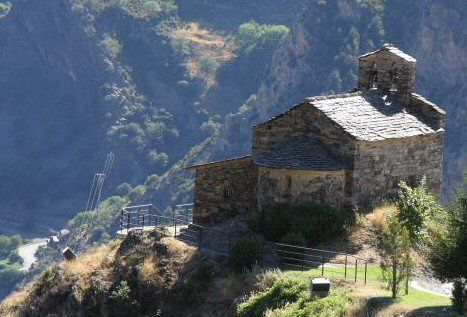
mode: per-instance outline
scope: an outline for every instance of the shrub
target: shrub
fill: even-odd
[[[281,242],[281,243],[286,244],[290,244],[290,245],[306,247],[307,243],[306,244],[306,240],[303,236],[301,232],[290,232],[288,233],[282,237]]]
[[[251,227],[252,229],[256,229],[263,234],[266,239],[277,242],[290,230],[292,223],[291,224],[292,217],[289,216],[287,210],[287,206],[278,204],[262,212],[256,220],[256,225]]]
[[[248,237],[242,237],[235,242],[229,253],[230,263],[231,266],[234,270],[239,271],[252,268],[254,264],[258,263],[261,259],[263,250],[261,243],[255,239]]]
[[[119,316],[133,315],[135,313],[138,303],[132,296],[132,292],[129,286],[127,281],[122,280],[115,288],[111,294],[110,297],[112,304],[114,312]]]
[[[353,224],[355,219],[354,214],[324,205],[300,205],[294,206],[276,205],[263,211],[256,220],[250,220],[249,224],[251,228],[260,232],[264,235],[266,239],[276,242],[282,241],[282,239],[286,234],[294,232],[300,233],[305,240],[307,245],[311,245],[316,244],[344,233],[347,228]]]
[[[255,294],[242,303],[237,306],[237,310],[238,316],[259,317],[264,316],[267,310],[278,308],[283,306],[287,303],[294,302],[298,300],[301,292],[306,291],[307,287],[307,283],[306,280],[295,278],[280,278],[274,282],[273,286],[265,291],[258,294]]]
[[[315,205],[313,206],[297,206],[291,209],[293,216],[292,230],[302,233],[309,245],[316,244],[340,235],[344,233],[347,227],[353,224],[354,218],[354,214],[324,205]]]
[[[205,56],[201,58],[200,62],[202,70],[206,75],[210,75],[211,76],[215,75],[220,66],[220,64],[214,57],[210,56]]]

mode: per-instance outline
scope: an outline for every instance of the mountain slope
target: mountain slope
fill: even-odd
[[[467,164],[465,142],[466,132],[465,27],[466,8],[461,0],[447,2],[439,0],[419,1],[340,0],[314,1],[256,1],[116,0],[16,0],[0,5],[0,130],[1,162],[0,213],[7,215],[13,212],[20,218],[46,214],[65,219],[80,210],[84,204],[93,174],[101,166],[106,152],[112,150],[116,155],[116,163],[104,195],[111,195],[123,181],[133,186],[144,183],[147,188],[145,196],[135,195],[134,199],[155,202],[162,209],[173,202],[190,202],[193,176],[182,169],[186,164],[248,153],[251,142],[251,125],[280,112],[306,96],[353,89],[356,85],[357,55],[375,49],[385,42],[391,42],[419,60],[417,91],[447,110],[445,191],[449,192]],[[241,30],[249,30],[247,42],[240,41]]]

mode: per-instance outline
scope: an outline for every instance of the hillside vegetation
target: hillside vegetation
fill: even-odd
[[[8,216],[11,210],[30,227],[47,213],[63,221],[82,209],[93,173],[99,169],[107,152],[112,149],[116,155],[116,163],[104,195],[116,195],[119,184],[128,183],[134,188],[142,184],[147,188],[138,201],[155,201],[162,210],[172,203],[190,202],[194,177],[182,169],[186,164],[244,154],[250,149],[251,125],[278,113],[306,96],[352,89],[356,85],[357,55],[375,49],[385,42],[391,42],[419,60],[417,90],[448,111],[446,139],[446,192],[459,180],[460,171],[465,165],[465,79],[465,28],[460,28],[466,8],[462,1],[370,1],[342,0],[310,1],[256,0],[252,1],[120,0],[1,0],[0,5],[0,103],[2,107],[0,142],[2,149],[1,213]]]
[[[229,259],[224,256],[196,249],[161,233],[153,232],[142,234],[131,234],[123,240],[115,240],[105,245],[93,248],[79,256],[77,260],[57,264],[50,267],[32,283],[6,299],[0,306],[0,316],[47,316],[52,315],[81,316],[244,316],[252,317],[295,316],[361,317],[382,316],[398,316],[402,313],[407,316],[441,316],[450,299],[410,289],[409,296],[404,296],[395,301],[391,300],[389,292],[381,287],[381,271],[377,265],[369,265],[368,284],[364,286],[361,277],[356,284],[350,279],[343,279],[338,267],[325,273],[332,280],[332,290],[330,296],[320,299],[310,294],[309,285],[311,278],[321,276],[321,268],[316,268],[302,272],[292,271],[264,270],[255,265],[249,270],[237,272],[231,268]]]

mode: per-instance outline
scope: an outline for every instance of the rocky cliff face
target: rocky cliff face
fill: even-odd
[[[465,70],[465,23],[462,19],[466,12],[462,1],[369,1],[340,0],[291,2],[281,0],[248,2],[248,10],[239,10],[230,2],[206,1],[199,3],[183,0],[93,1],[71,0],[17,0],[0,6],[0,108],[1,184],[0,197],[2,213],[21,210],[25,214],[54,211],[63,218],[81,209],[94,172],[99,168],[107,151],[111,149],[116,153],[116,163],[106,193],[110,195],[121,182],[129,182],[133,185],[144,183],[149,191],[141,198],[155,202],[162,208],[173,202],[190,201],[193,176],[182,170],[183,166],[198,161],[241,155],[249,151],[251,142],[251,125],[282,111],[307,96],[353,89],[356,85],[357,55],[379,47],[383,42],[391,42],[418,59],[418,78],[416,90],[448,111],[445,185],[450,188],[466,165],[465,130],[466,105]],[[238,26],[253,18],[262,23],[289,25],[291,32],[279,45],[249,54],[242,53],[236,46],[234,36]]]

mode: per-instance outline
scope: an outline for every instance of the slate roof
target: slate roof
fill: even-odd
[[[320,110],[328,117],[357,139],[370,141],[374,141],[392,138],[399,138],[432,133],[436,132],[436,122],[432,122],[423,115],[414,113],[409,113],[402,103],[380,93],[368,91],[363,93],[361,92],[354,94],[338,95],[333,98],[325,98],[321,100],[310,98],[309,101],[313,106]]]
[[[317,139],[311,136],[301,135],[289,139],[280,144],[274,149],[258,158],[254,158],[253,161],[256,165],[264,167],[305,170],[337,170],[349,168],[350,164],[340,161],[336,156],[326,149],[322,143]]]

